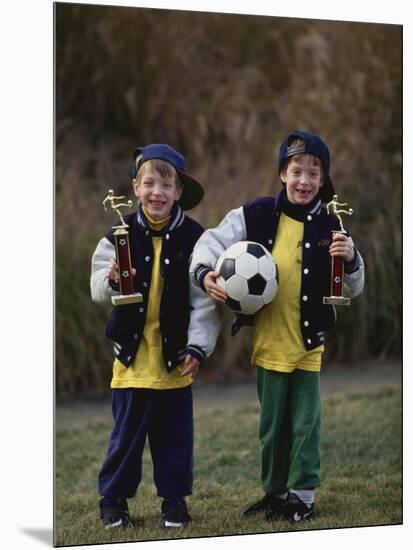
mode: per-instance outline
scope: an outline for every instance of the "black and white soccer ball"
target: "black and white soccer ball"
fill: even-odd
[[[274,298],[278,289],[278,273],[276,264],[271,254],[260,244],[249,241],[241,241],[232,245],[221,254],[215,268],[221,274],[217,279],[217,284],[226,290],[228,296],[226,304],[233,312],[244,314],[254,314],[265,305],[270,303]]]

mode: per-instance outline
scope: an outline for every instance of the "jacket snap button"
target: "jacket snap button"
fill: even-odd
[[[145,259],[146,262],[149,262],[150,261],[150,257],[148,256],[146,256]]]
[[[165,260],[165,264],[167,264],[167,266],[170,262],[170,261],[167,257]]]
[[[308,298],[305,294],[302,299],[304,300],[302,301],[307,301],[308,299]]]
[[[311,247],[309,246],[311,246],[309,242],[306,242],[305,244],[305,248],[307,248],[307,249]]]
[[[304,268],[303,272],[304,274],[308,274],[309,273],[309,269],[308,268]]]
[[[308,321],[304,321],[304,326],[308,327],[309,326],[309,322]]]
[[[308,215],[307,218],[308,221],[311,221],[312,220],[312,216],[310,215]]]

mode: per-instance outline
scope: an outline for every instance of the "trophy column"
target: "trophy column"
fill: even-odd
[[[121,213],[118,207],[132,207],[132,201],[124,203],[115,204],[115,200],[123,199],[125,196],[113,196],[113,190],[109,190],[109,195],[103,200],[103,205],[106,211],[106,201],[110,203],[111,207],[118,215],[120,219],[121,225],[113,227],[114,231],[114,235],[116,256],[116,260],[118,265],[120,294],[111,297],[112,305],[116,306],[142,302],[143,298],[142,294],[138,292],[134,292],[134,287],[130,251],[128,226],[125,222]]]
[[[337,256],[332,256],[331,260],[331,295],[328,297],[323,297],[323,304],[340,305],[350,305],[350,297],[343,297],[344,286],[344,258]],[[347,233],[344,231],[332,231],[332,236],[336,233]]]
[[[114,234],[116,254],[119,272],[119,278],[120,296],[112,296],[112,301],[113,305],[120,305],[141,302],[143,298],[141,293],[134,293],[133,277],[130,254],[129,235],[126,227],[120,226],[119,228],[115,229]]]
[[[337,256],[332,256],[331,271],[331,295],[328,297],[323,297],[323,304],[338,305],[350,305],[350,297],[343,297],[344,287],[344,258]],[[336,233],[346,234],[340,214],[352,215],[354,211],[350,208],[349,210],[338,210],[336,206],[346,206],[348,203],[341,203],[337,202],[338,196],[334,195],[333,200],[327,204],[327,210],[330,214],[330,209],[338,218],[340,226],[340,230],[332,230],[332,239]]]

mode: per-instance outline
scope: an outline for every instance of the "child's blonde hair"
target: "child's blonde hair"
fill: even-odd
[[[139,184],[145,172],[144,168],[151,168],[156,171],[160,174],[162,178],[169,178],[174,180],[178,189],[182,189],[183,185],[174,167],[168,162],[164,160],[160,159],[151,159],[146,161],[138,168],[142,155],[140,155],[135,159],[135,164],[137,171],[135,178]]]

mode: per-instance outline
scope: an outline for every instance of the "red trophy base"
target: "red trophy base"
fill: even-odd
[[[331,280],[331,296],[327,297],[323,297],[323,304],[338,305],[342,305],[346,306],[350,305],[350,297],[343,297],[344,271],[344,260],[342,257],[334,256],[332,257]],[[344,231],[334,231],[331,233],[347,233]]]
[[[116,226],[114,234],[116,253],[119,271],[119,280],[120,294],[118,295],[112,296],[111,301],[114,306],[124,305],[141,302],[143,301],[143,295],[138,292],[134,292],[129,243],[129,237],[127,229],[128,225]]]

